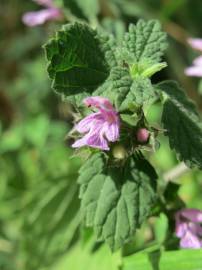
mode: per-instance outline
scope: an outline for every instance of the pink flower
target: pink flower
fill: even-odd
[[[180,247],[183,248],[191,248],[193,249],[202,248],[202,228],[200,224],[201,222],[202,224],[202,211],[195,209],[183,209],[179,211],[178,211],[175,216],[176,222],[176,236],[181,239],[180,242]]]
[[[88,146],[104,150],[109,150],[108,142],[116,142],[119,138],[120,122],[118,114],[108,99],[101,97],[89,97],[84,100],[84,104],[89,107],[93,107],[99,110],[98,111],[89,115],[82,120],[75,126],[75,130],[84,135],[82,138],[77,140],[71,147],[78,148],[85,146]]]
[[[202,51],[202,39],[198,38],[190,38],[187,40],[189,44],[193,49],[197,50]]]
[[[25,25],[32,27],[38,25],[44,24],[46,21],[51,20],[56,20],[61,18],[62,14],[60,10],[61,9],[56,8],[52,2],[52,0],[32,0],[39,4],[48,8],[44,9],[34,12],[28,12],[23,15],[22,19]]]
[[[193,65],[185,69],[185,73],[187,76],[202,77],[202,56],[198,56],[193,62]],[[188,41],[189,45],[194,49],[198,50],[202,52],[202,39],[196,38],[189,38]]]
[[[185,69],[185,73],[187,76],[202,77],[202,56],[197,57],[193,62],[193,65]]]

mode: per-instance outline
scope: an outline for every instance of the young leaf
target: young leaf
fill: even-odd
[[[109,98],[112,102],[113,101],[116,107],[120,112],[131,107],[132,108],[135,106],[142,106],[148,104],[155,96],[155,92],[151,83],[150,79],[141,76],[137,77],[133,80],[130,76],[128,69],[123,67],[116,67],[112,69],[109,77],[103,85],[95,91],[94,95],[102,95]]]
[[[130,25],[129,32],[125,34],[124,46],[135,63],[136,62],[145,62],[156,63],[160,61],[163,54],[166,48],[167,48],[166,35],[161,29],[161,26],[159,22],[155,20],[151,20],[146,22],[140,19],[136,25]]]
[[[165,81],[167,82],[159,83],[157,87],[163,91],[166,95],[166,100],[164,104],[163,112],[162,117],[162,122],[166,130],[165,134],[169,137],[170,147],[176,151],[180,160],[184,161],[189,167],[194,167],[196,166],[201,169],[202,167],[202,124],[197,112],[193,103],[184,93],[176,83],[172,81]]]
[[[115,60],[112,49],[114,42],[111,37],[106,36],[102,36],[84,24],[76,23],[64,26],[62,30],[57,33],[56,37],[48,42],[45,46],[46,55],[49,62],[48,70],[50,78],[53,80],[53,87],[56,91],[66,97],[72,96],[78,100],[81,93],[83,98],[87,93],[90,94],[101,84],[105,81],[109,74],[110,66],[115,64]]]
[[[136,230],[150,213],[151,208],[156,198],[156,180],[157,176],[152,166],[144,158],[131,157],[123,167],[114,167],[109,165],[107,158],[104,153],[97,153],[92,156],[84,165],[80,170],[80,175],[78,181],[81,186],[80,190],[81,206],[87,226],[93,226],[99,240],[105,240],[113,251],[120,247],[132,237]]]

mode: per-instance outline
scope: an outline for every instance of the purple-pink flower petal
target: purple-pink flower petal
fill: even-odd
[[[108,142],[107,141],[104,137],[100,127],[98,127],[93,130],[92,130],[83,137],[75,142],[71,147],[78,148],[85,146],[89,146],[95,148],[97,148],[103,150],[109,150]]]
[[[187,40],[190,46],[194,49],[202,51],[202,39],[198,38],[190,38]]]
[[[180,211],[180,215],[185,218],[193,222],[200,223],[202,223],[202,211],[197,209],[193,209],[189,208],[191,209],[183,209]]]
[[[31,27],[38,25],[44,24],[46,21],[50,20],[54,20],[60,18],[61,16],[60,10],[59,10],[55,8],[51,8],[47,9],[44,9],[39,11],[33,12],[28,12],[23,15],[22,19],[24,23],[25,24]]]
[[[176,225],[175,232],[177,237],[181,239],[180,242],[180,247],[185,248],[201,248],[202,246],[202,238],[201,240],[202,234],[202,228],[200,224],[201,222],[202,224],[202,211],[197,209],[182,209],[175,214]]]
[[[88,146],[104,150],[109,150],[108,142],[112,142],[117,141],[119,137],[120,122],[118,114],[109,100],[105,98],[101,97],[89,97],[83,100],[86,106],[98,109],[98,112],[89,115],[83,119],[77,124],[75,125],[74,129],[80,133],[85,135],[81,139],[76,140],[72,147],[77,148],[77,147]]]
[[[201,225],[197,223],[189,222],[188,227],[189,230],[194,234],[200,236],[202,236],[202,229]]]
[[[187,222],[183,222],[180,218],[180,214],[178,211],[175,216],[176,221],[176,225],[175,232],[176,236],[180,238],[183,237],[186,232],[186,231],[188,227],[188,226]]]
[[[189,67],[184,70],[186,71],[184,71],[187,76],[200,77],[202,77],[202,56],[198,56],[193,62],[192,66]],[[198,38],[190,38],[187,40],[189,44],[192,48],[197,50],[202,51],[202,39]]]
[[[92,133],[88,134],[88,139],[87,137],[86,145],[91,146],[89,147],[97,148],[103,150],[109,150],[109,148],[107,140],[105,138],[103,133],[101,129],[98,128],[96,129]]]
[[[191,231],[187,230],[184,236],[181,238],[180,243],[180,247],[183,248],[198,249],[202,247],[201,245],[201,241],[200,238],[198,238],[195,234],[194,235]]]
[[[114,142],[118,140],[119,136],[119,130],[120,126],[119,125],[119,121],[118,123],[116,122],[117,123],[112,122],[111,124],[107,125],[106,126],[105,135],[108,140],[112,142]]]
[[[99,124],[100,120],[102,123],[103,119],[102,115],[98,112],[97,113],[93,113],[89,115],[80,121],[74,128],[76,130],[80,133],[85,133],[87,132],[97,124]]]
[[[198,77],[202,77],[202,67],[198,66],[191,66],[185,69],[185,74],[188,76]]]
[[[200,56],[196,58],[195,59],[193,62],[193,63],[195,66],[199,66],[202,67],[202,56]]]
[[[91,106],[96,108],[100,110],[109,111],[114,111],[113,105],[111,103],[107,98],[96,96],[92,97],[88,97],[83,100],[85,101],[83,101],[85,105],[89,107]]]

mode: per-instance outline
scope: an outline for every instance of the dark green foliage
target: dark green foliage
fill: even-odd
[[[86,222],[86,226],[93,226],[99,240],[105,240],[110,246],[112,250],[115,250],[131,239],[134,234],[136,229],[141,225],[146,218],[150,214],[151,208],[156,199],[156,180],[157,176],[152,166],[144,158],[132,157],[128,159],[123,167],[114,167],[108,163],[108,160],[105,154],[100,153],[92,156],[80,170],[80,176],[78,181],[81,186],[80,190],[81,206]]]
[[[187,97],[176,83],[171,81],[167,81],[159,84],[158,87],[160,89],[166,94],[166,99],[164,103],[162,118],[162,122],[166,130],[165,134],[169,137],[170,147],[176,151],[180,160],[184,161],[188,166],[202,168],[202,124],[193,102]]]
[[[80,95],[84,96],[86,92],[90,94],[108,77],[110,65],[114,63],[113,52],[111,48],[114,40],[110,41],[110,37],[99,36],[97,32],[84,24],[77,23],[64,26],[62,30],[58,32],[56,38],[51,40],[45,46],[46,53],[49,64],[48,70],[50,78],[53,80],[53,88],[59,93],[63,94],[65,97],[73,95]]]
[[[155,95],[152,85],[149,79],[144,75],[144,71],[148,71],[148,68],[153,70],[153,66],[158,62],[166,47],[166,36],[161,30],[159,23],[155,21],[144,22],[142,21],[135,26],[130,26],[129,33],[125,35],[129,42],[123,42],[122,46],[117,46],[115,40],[112,36],[99,33],[84,24],[76,23],[64,26],[62,30],[57,33],[56,37],[48,42],[45,46],[46,53],[49,64],[48,69],[49,75],[52,80],[54,89],[72,102],[81,105],[82,99],[88,95],[101,95],[107,97],[116,104],[117,109],[122,110],[127,109],[131,106],[141,106],[145,103],[149,103]],[[134,67],[134,63],[141,61],[140,66]],[[140,47],[131,47],[136,46],[136,42],[140,43]],[[160,68],[154,68],[157,72]],[[146,32],[143,35],[141,31]],[[128,58],[124,56],[126,54]]]

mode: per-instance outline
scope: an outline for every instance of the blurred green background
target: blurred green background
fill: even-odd
[[[152,18],[159,19],[168,35],[170,45],[166,54],[167,68],[153,77],[154,82],[169,78],[178,80],[192,99],[196,102],[200,111],[202,110],[202,101],[199,84],[200,80],[184,76],[184,68],[191,64],[192,60],[197,54],[187,45],[186,38],[191,37],[202,37],[201,21],[202,17],[202,0],[97,0],[96,16],[81,16],[81,12],[71,8],[73,1],[64,0],[67,6],[64,10],[66,17],[63,22],[51,22],[32,28],[23,25],[21,18],[24,12],[41,9],[38,5],[30,0],[0,0],[0,184],[0,270],[40,270],[44,269],[61,270],[65,269],[74,270],[90,269],[103,270],[116,269],[120,263],[120,252],[111,255],[109,249],[104,245],[95,245],[92,236],[92,232],[81,228],[80,223],[78,192],[76,181],[78,170],[82,160],[72,157],[72,151],[65,140],[65,136],[71,127],[71,119],[68,104],[63,103],[51,89],[46,69],[46,62],[42,46],[60,25],[75,20],[86,20],[93,26],[100,26],[116,35],[119,41],[129,23],[135,23],[140,18],[148,19]],[[188,171],[175,181],[180,184],[179,195],[187,206],[202,209],[202,174],[198,171]],[[162,137],[160,149],[151,157],[151,161],[158,169],[160,175],[168,171],[177,164],[176,157],[169,148],[167,140]],[[133,252],[135,245],[140,246],[154,236],[148,224],[143,229],[144,239],[137,234],[135,243],[130,244],[127,248],[126,254]],[[161,112],[159,106],[154,106],[150,112],[148,118],[155,123],[159,122]],[[91,10],[90,1],[82,0],[87,10]],[[62,7],[62,1],[56,1],[58,5]]]

